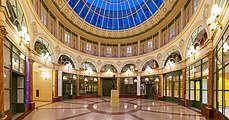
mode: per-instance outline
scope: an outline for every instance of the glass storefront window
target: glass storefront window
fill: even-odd
[[[16,71],[19,71],[19,63],[20,65],[19,61],[20,59],[18,55],[14,53],[13,52],[12,61],[12,69]]]
[[[134,82],[137,80],[134,80],[138,78],[134,77],[124,77],[126,78],[122,78],[121,81],[121,95],[137,95],[137,82]]]
[[[98,87],[98,82],[94,80],[96,79],[93,79],[97,77],[87,76],[80,76],[80,94],[83,95],[90,95],[94,94],[97,95]]]
[[[4,60],[4,66],[8,68],[12,67],[11,66],[11,59],[10,61],[11,53],[10,48],[9,48],[5,46],[4,47],[4,58],[3,56]]]
[[[177,72],[173,72],[165,74],[164,75],[164,82],[163,80],[164,84],[163,82],[164,87],[163,88],[165,93],[164,94],[165,97],[176,98],[181,98],[181,92],[182,94],[181,89],[182,91],[181,84],[182,84],[181,81],[181,71],[175,71]]]
[[[228,29],[229,27],[227,27],[221,38],[218,43],[215,49],[214,50],[214,60],[213,58],[214,65],[213,63],[214,69],[214,91],[214,107],[220,112],[227,117],[229,117],[229,63],[228,65],[229,57],[229,42]]]

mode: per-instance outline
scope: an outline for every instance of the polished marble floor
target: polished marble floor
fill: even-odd
[[[128,98],[120,98],[120,103],[119,108],[110,108],[109,103],[110,98],[86,98],[84,99],[79,99],[69,100],[53,103],[44,104],[40,106],[36,107],[36,109],[27,116],[26,115],[25,120],[170,120],[168,119],[175,120],[205,120],[205,118],[198,112],[192,110],[192,109],[184,107],[176,103],[144,99]]]

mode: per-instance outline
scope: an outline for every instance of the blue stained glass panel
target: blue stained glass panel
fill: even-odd
[[[68,3],[80,17],[89,23],[100,28],[111,30],[121,30],[133,27],[145,21],[149,18],[156,12],[163,2],[163,0],[69,0]]]

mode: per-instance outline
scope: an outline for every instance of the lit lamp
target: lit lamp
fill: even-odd
[[[134,79],[134,82],[137,83],[137,79]]]
[[[227,42],[225,42],[223,46],[223,53],[227,53],[229,49],[229,46]]]
[[[22,27],[22,30],[19,32],[18,33],[20,37],[20,40],[19,45],[20,47],[22,43],[26,43],[24,44],[28,45],[30,41],[30,38],[27,32],[27,28],[26,27]]]
[[[64,74],[63,79],[63,80],[67,80],[68,79]]]
[[[124,83],[127,84],[128,84],[128,82],[127,78],[125,78]]]
[[[76,75],[73,75],[73,79],[76,80]]]
[[[148,76],[147,78],[146,76],[145,81],[148,82],[149,80]]]
[[[159,78],[157,78],[156,77],[155,82],[159,82]]]
[[[49,77],[49,73],[47,72],[42,72],[42,76],[46,81]]]
[[[88,80],[85,76],[84,81],[87,82],[88,82]]]
[[[222,9],[216,4],[214,4],[211,9],[211,16],[209,17],[207,21],[207,25],[210,26],[210,30],[213,31],[219,26],[221,30],[222,28],[222,26],[219,20],[219,18],[222,12]]]
[[[98,81],[97,78],[94,78],[94,82],[97,82]]]

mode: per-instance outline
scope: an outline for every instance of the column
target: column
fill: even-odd
[[[4,47],[4,40],[7,34],[7,32],[4,26],[2,25],[0,25],[0,56],[3,56],[1,57],[0,58],[0,119],[5,120],[7,116],[5,115],[4,110],[4,57],[3,59],[4,51],[3,53]]]
[[[29,61],[29,65],[30,77],[29,75],[30,81],[30,110],[34,110],[35,108],[35,102],[33,102],[33,91],[34,93],[33,88],[33,66],[34,60],[30,58]]]
[[[184,66],[182,69],[182,80],[181,78],[182,82],[182,92],[181,97],[182,97],[181,101],[182,103],[181,104],[185,106],[185,101],[186,87],[185,85],[186,81],[186,69]]]
[[[117,89],[119,92],[119,96],[121,92],[121,73],[118,73],[117,78]]]
[[[138,55],[140,55],[141,48],[140,47],[140,39],[138,42]]]
[[[181,32],[183,30],[184,26],[184,22],[185,18],[184,20],[185,15],[184,17],[184,10],[182,6],[181,11]]]
[[[159,97],[162,98],[163,96],[163,74],[161,72],[159,75]]]
[[[213,63],[212,65],[213,61],[213,51],[209,51],[207,54],[208,58],[208,62],[209,68],[208,66],[209,71],[208,76],[208,108],[213,108],[213,72],[212,74],[213,68]]]
[[[80,71],[79,69],[77,76],[77,82],[76,80],[77,87],[76,85],[77,89],[76,90],[77,98],[80,98]]]
[[[77,45],[77,50],[80,51],[81,51],[80,48],[81,44],[80,46],[80,35],[78,33],[77,39],[78,47]]]
[[[137,76],[137,96],[139,98],[141,97],[141,76],[140,75]],[[139,73],[140,74],[140,73]]]
[[[161,46],[161,31],[160,29],[158,33],[158,37],[159,47],[158,48],[162,47]]]
[[[98,97],[101,97],[101,73],[98,73]]]
[[[99,41],[98,46],[98,56],[102,55],[101,54],[100,51],[101,53],[101,43]]]
[[[118,59],[120,57],[121,53],[121,48],[119,43],[118,45]]]
[[[53,81],[54,89],[53,100],[51,101],[56,102],[61,101],[57,98],[59,98],[58,95],[58,65],[56,64],[54,65],[53,76]]]

